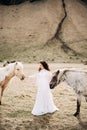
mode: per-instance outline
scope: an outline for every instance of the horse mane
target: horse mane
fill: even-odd
[[[65,69],[60,69],[60,73],[58,75],[58,80],[61,81],[66,81],[68,83],[72,80],[72,76],[74,80],[76,79],[80,79],[80,76],[83,80],[86,74],[87,76],[87,70],[80,69],[76,68],[63,68]],[[56,70],[56,72],[57,72],[57,71]],[[83,75],[84,75],[84,76],[83,77]],[[80,80],[80,82],[81,82],[81,81]]]
[[[61,81],[63,81],[67,82],[68,85],[71,86],[76,90],[77,89],[76,86],[78,86],[79,90],[82,90],[85,85],[87,78],[87,70],[77,69],[76,69],[72,68],[74,69],[65,70],[63,74],[62,73],[62,77],[60,77]],[[77,85],[78,83],[79,85],[80,86]]]
[[[15,63],[17,61],[14,60],[12,61],[5,61],[3,65],[3,67],[4,67],[11,63]]]

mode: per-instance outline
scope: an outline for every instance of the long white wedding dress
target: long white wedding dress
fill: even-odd
[[[51,72],[44,69],[42,70],[36,74],[32,76],[28,76],[31,77],[36,77],[37,79],[37,85],[38,89],[37,87],[37,92],[35,104],[33,109],[32,112],[33,115],[42,115],[48,113],[52,113],[56,111],[57,110],[59,109],[54,105],[52,94],[50,88],[49,83],[51,79],[52,73]]]

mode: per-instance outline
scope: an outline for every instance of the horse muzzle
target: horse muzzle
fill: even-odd
[[[23,77],[19,80],[24,80],[24,77]]]
[[[53,89],[54,87],[54,85],[52,84],[50,84],[50,89]]]
[[[20,79],[20,80],[24,80],[25,78],[24,74]]]
[[[57,85],[57,83],[50,83],[50,89],[54,89]]]

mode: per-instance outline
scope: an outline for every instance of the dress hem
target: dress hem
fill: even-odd
[[[35,114],[32,112],[33,115],[38,116],[44,115],[47,114],[51,114],[59,110],[58,107],[56,110],[49,112],[45,112],[44,114],[44,112],[37,114]]]

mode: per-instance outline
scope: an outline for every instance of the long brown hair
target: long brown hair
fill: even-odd
[[[41,63],[44,68],[45,69],[49,71],[50,71],[49,66],[45,61],[40,61],[40,65]],[[41,70],[39,67],[39,72]]]

